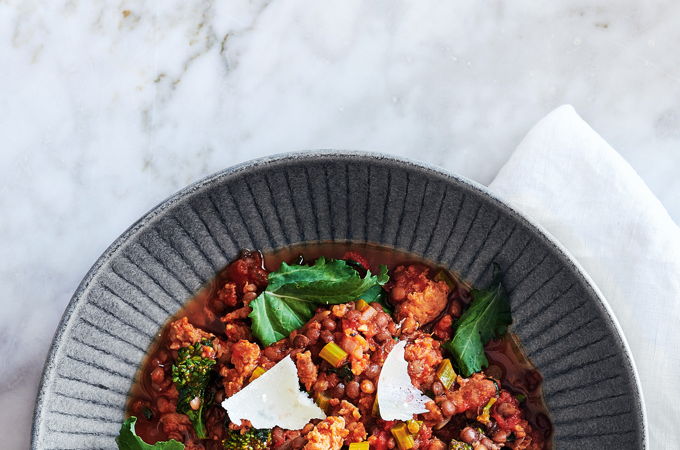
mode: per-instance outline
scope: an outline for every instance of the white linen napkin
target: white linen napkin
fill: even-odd
[[[534,126],[490,185],[490,189],[541,225],[562,243],[589,274],[604,295],[620,324],[630,347],[639,373],[647,414],[650,449],[675,448],[680,440],[680,273],[680,230],[657,199],[628,163],[601,137],[583,121],[571,106],[566,105],[558,108]]]

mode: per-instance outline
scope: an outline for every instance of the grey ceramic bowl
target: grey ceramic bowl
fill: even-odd
[[[126,398],[137,369],[161,325],[243,248],[272,249],[299,242],[338,240],[370,241],[415,253],[453,269],[473,283],[483,285],[490,280],[492,262],[500,263],[511,298],[515,332],[520,336],[529,356],[545,377],[544,392],[555,428],[554,441],[557,448],[602,449],[646,448],[643,406],[631,356],[617,325],[601,296],[577,265],[553,239],[479,185],[433,168],[381,155],[358,153],[314,152],[266,158],[234,167],[190,186],[165,201],[125,232],[99,259],[82,282],[64,314],[47,361],[35,411],[32,447],[36,449],[116,449],[115,438],[123,418]]]

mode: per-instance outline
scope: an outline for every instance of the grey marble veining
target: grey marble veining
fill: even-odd
[[[531,125],[558,104],[570,103],[632,164],[676,219],[680,220],[680,82],[680,27],[680,4],[672,1],[584,1],[564,3],[506,2],[309,2],[193,1],[101,3],[59,0],[52,2],[6,0],[0,3],[0,316],[0,419],[4,448],[26,448],[37,381],[56,324],[75,287],[99,254],[131,223],[172,192],[205,175],[257,156],[305,148],[346,148],[372,150],[424,160],[487,184]]]

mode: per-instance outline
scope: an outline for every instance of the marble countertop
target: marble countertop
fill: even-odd
[[[327,148],[371,150],[423,160],[488,184],[529,128],[554,107],[568,102],[631,163],[675,218],[680,221],[680,65],[680,3],[673,1],[578,1],[563,5],[524,1],[390,2],[206,1],[116,2],[0,0],[0,355],[0,431],[5,449],[27,448],[35,394],[47,349],[64,307],[81,278],[103,250],[138,217],[182,186],[225,167],[259,156],[293,150]]]

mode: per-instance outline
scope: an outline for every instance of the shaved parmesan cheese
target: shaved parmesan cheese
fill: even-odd
[[[395,345],[386,358],[379,377],[377,391],[377,396],[380,415],[383,420],[411,420],[414,414],[418,414],[428,412],[424,405],[432,399],[420,393],[422,392],[414,387],[407,370],[408,365],[404,357],[406,342],[402,341]]]
[[[311,419],[323,419],[327,417],[324,413],[305,392],[301,392],[299,388],[299,380],[296,367],[289,355],[279,362],[240,391],[222,402],[222,406],[227,412],[231,421],[238,424],[243,420],[248,420],[254,428],[272,428],[276,426],[284,429],[293,430],[302,429]]]

